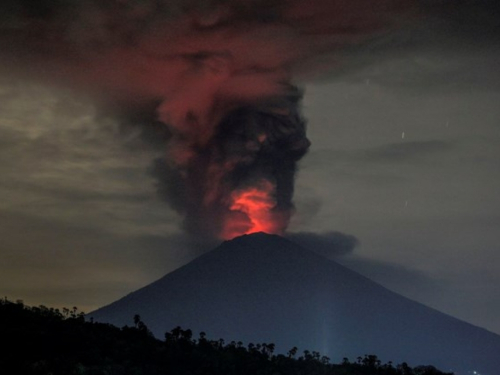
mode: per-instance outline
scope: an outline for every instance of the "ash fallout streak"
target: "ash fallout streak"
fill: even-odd
[[[157,117],[170,131],[165,160],[154,164],[160,194],[184,219],[184,230],[205,238],[229,239],[241,235],[260,231],[283,235],[293,212],[293,185],[297,162],[306,153],[309,146],[299,105],[301,96],[292,79],[302,79],[317,71],[321,59],[346,47],[363,43],[408,20],[409,0],[296,0],[209,2],[127,1],[52,2],[43,0],[37,5],[17,5],[19,12],[9,17],[8,27],[0,43],[9,66],[42,80],[49,80],[85,91],[105,101],[117,102],[126,107],[140,107],[153,101],[160,103],[156,109]]]

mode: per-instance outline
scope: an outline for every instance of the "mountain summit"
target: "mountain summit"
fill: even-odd
[[[120,326],[131,324],[133,315],[138,314],[158,338],[176,326],[207,333],[208,337],[255,343],[275,343],[278,351],[285,352],[295,346],[302,350],[315,350],[337,361],[346,356],[352,360],[365,354],[375,354],[385,361],[401,362],[406,361],[412,365],[431,364],[445,371],[454,371],[458,374],[477,373],[483,375],[495,375],[500,371],[500,336],[432,309],[395,293],[337,263],[304,249],[280,236],[256,233],[224,242],[217,248],[145,287],[134,292],[117,301],[90,314],[96,321],[107,322]]]

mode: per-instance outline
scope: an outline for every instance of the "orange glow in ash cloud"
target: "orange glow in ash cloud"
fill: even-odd
[[[303,82],[334,69],[338,58],[364,47],[371,39],[406,23],[414,13],[413,0],[294,0],[260,1],[239,0],[189,1],[108,1],[91,0],[83,2],[44,2],[44,12],[32,12],[25,1],[9,17],[9,24],[0,37],[0,47],[4,47],[2,66],[37,80],[70,87],[86,93],[113,111],[135,114],[129,123],[150,124],[153,117],[168,129],[158,133],[158,141],[165,142],[166,152],[164,158],[155,160],[152,174],[158,181],[158,192],[182,218],[182,229],[198,237],[227,239],[240,235],[261,231],[277,234],[283,234],[293,212],[293,186],[297,163],[307,152],[309,144],[300,104],[302,90],[294,86],[294,82]]]
[[[282,234],[288,222],[287,216],[282,213],[275,210],[276,206],[276,202],[274,197],[275,187],[272,183],[266,180],[262,180],[258,185],[235,191],[231,195],[231,199],[230,212],[225,220],[224,227],[221,234],[222,238],[227,240],[241,235],[262,232],[274,234]]]

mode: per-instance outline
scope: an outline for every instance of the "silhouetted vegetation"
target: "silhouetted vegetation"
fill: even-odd
[[[409,367],[405,362],[394,366],[390,363],[382,364],[375,355],[366,355],[351,362],[346,358],[339,364],[330,363],[330,359],[315,352],[304,351],[300,356],[297,348],[292,348],[285,354],[276,354],[274,344],[250,344],[246,346],[239,342],[226,343],[222,340],[209,340],[203,332],[195,339],[191,330],[184,330],[178,327],[165,334],[165,341],[155,339],[138,314],[131,318],[132,327],[127,326],[120,328],[107,324],[86,321],[84,315],[75,308],[59,310],[42,306],[36,307],[27,307],[20,301],[14,303],[5,299],[0,301],[0,340],[3,348],[0,353],[0,373],[20,375],[26,374],[81,375],[261,375],[446,375],[432,366]]]

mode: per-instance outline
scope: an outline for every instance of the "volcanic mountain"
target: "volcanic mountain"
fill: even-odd
[[[147,286],[132,293],[117,301],[90,314],[96,321],[107,322],[120,326],[130,324],[137,313],[158,338],[176,326],[192,329],[195,334],[202,331],[210,338],[257,343],[275,343],[277,351],[285,352],[295,346],[302,350],[318,351],[338,362],[345,356],[352,360],[365,354],[375,354],[384,361],[407,362],[411,365],[431,364],[445,371],[454,371],[458,374],[477,373],[483,375],[499,374],[500,368],[500,336],[447,315],[401,296],[335,262],[304,249],[279,236],[257,233],[224,242],[217,248]]]

